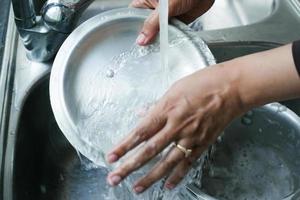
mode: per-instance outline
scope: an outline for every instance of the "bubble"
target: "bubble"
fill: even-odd
[[[115,71],[112,69],[110,69],[106,71],[106,77],[109,78],[113,78],[115,75]]]
[[[243,118],[242,116],[241,122],[242,124],[248,126],[253,124],[253,122],[251,118],[244,116]]]
[[[219,143],[222,143],[223,139],[222,136],[219,136],[217,139],[218,144]]]

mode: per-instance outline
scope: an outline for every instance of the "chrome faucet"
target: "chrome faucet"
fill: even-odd
[[[14,11],[16,24],[20,35],[26,48],[28,59],[41,62],[52,60],[64,41],[74,28],[80,15],[94,0],[19,0],[12,0],[13,9]]]

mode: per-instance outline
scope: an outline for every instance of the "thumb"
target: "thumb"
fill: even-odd
[[[139,45],[143,46],[148,44],[153,41],[159,31],[159,14],[157,8],[149,15],[149,16],[145,21],[142,29],[136,41]]]

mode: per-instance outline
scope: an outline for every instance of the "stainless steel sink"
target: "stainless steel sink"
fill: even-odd
[[[263,20],[271,16],[278,6],[278,0],[238,0],[215,0],[214,4],[210,10],[194,22],[192,25],[196,30],[212,30],[243,26],[255,23]],[[83,15],[81,22],[90,17],[98,14],[103,11],[113,8],[122,7],[127,6],[132,0],[122,0],[118,1],[114,0],[110,1],[106,0],[96,0],[90,7]]]
[[[276,0],[251,0],[253,1],[245,0],[216,0],[212,8],[195,22],[192,26],[199,29],[208,30],[213,30],[247,25],[255,23],[265,19],[265,18],[270,17],[275,10],[278,5]]]
[[[106,170],[94,168],[86,159],[81,160],[76,152],[66,139],[59,129],[55,121],[51,108],[49,98],[49,84],[48,73],[46,73],[31,88],[20,111],[20,115],[19,122],[14,135],[15,145],[9,148],[14,148],[14,157],[6,170],[12,170],[10,176],[5,177],[7,186],[12,186],[11,190],[5,190],[5,192],[12,192],[6,196],[18,200],[30,200],[34,199],[45,200],[59,200],[70,199],[74,200],[85,199],[101,199],[108,191],[105,181]],[[272,48],[277,45],[268,43],[225,43],[221,44],[211,44],[210,48],[215,55],[218,61],[223,61],[231,58]],[[300,99],[288,102],[282,102],[294,110],[300,117]],[[81,162],[86,162],[82,166]],[[85,166],[92,166],[90,168]]]
[[[75,151],[60,131],[54,119],[49,102],[48,79],[52,63],[37,63],[29,61],[26,57],[24,47],[18,38],[11,13],[3,62],[0,77],[0,102],[4,102],[0,109],[0,169],[1,173],[0,180],[0,199],[11,200],[29,200],[92,199],[100,199],[107,189],[105,185],[98,185],[104,181],[106,171],[102,169],[97,169],[85,159],[81,161]],[[226,25],[227,29],[220,29],[220,21],[216,18],[211,23],[212,27],[203,29],[219,29],[199,32],[199,35],[207,41],[218,62],[244,55],[273,48],[282,43],[286,43],[298,39],[300,30],[299,4],[297,0],[274,1],[230,0],[217,0],[215,11],[223,12],[220,2],[227,2],[222,5],[229,6],[227,9],[234,9],[239,18],[232,16],[232,21]],[[120,0],[102,1],[94,1],[89,9],[85,11],[81,19],[82,22],[102,11],[113,8],[127,5],[130,0]],[[300,116],[300,100],[282,102],[290,108]],[[252,18],[253,13],[249,10],[252,5],[255,12],[261,13]],[[86,162],[89,169],[82,167],[79,162]],[[235,4],[235,6],[228,5]]]

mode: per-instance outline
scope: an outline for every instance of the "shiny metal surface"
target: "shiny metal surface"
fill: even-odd
[[[213,30],[220,29],[229,28],[248,25],[261,21],[271,16],[277,7],[278,5],[278,0],[251,0],[253,1],[245,0],[215,0],[213,7],[206,13],[194,22],[191,26],[197,29],[206,30]]]
[[[190,25],[196,30],[207,30],[201,33],[201,37],[207,42],[214,41],[264,41],[285,43],[299,38],[296,30],[292,33],[287,31],[291,28],[297,27],[298,21],[299,2],[296,0],[281,1],[277,0],[263,0],[259,1],[241,0],[216,0],[215,4],[211,10]],[[40,7],[41,1],[20,0],[13,0],[13,6],[15,11],[16,23],[25,46],[27,50],[27,54],[30,59],[37,61],[44,61],[51,60],[55,55],[61,45],[68,35],[73,29],[78,19],[86,7],[91,3],[92,4],[81,21],[95,15],[104,10],[127,6],[130,0],[97,0],[92,3],[94,0],[78,0],[74,1],[66,0],[50,0],[44,5],[40,15],[36,10]],[[241,31],[247,34],[240,34]],[[218,31],[225,28],[226,30]],[[288,37],[281,37],[285,35]],[[260,34],[255,33],[260,32]]]
[[[209,43],[216,42],[227,42],[242,41],[246,42],[253,41],[271,42],[283,44],[289,43],[299,39],[299,35],[298,32],[291,31],[298,25],[295,25],[299,23],[300,11],[299,0],[284,0],[286,1],[274,0],[274,8],[271,14],[257,22],[244,25],[240,24],[241,25],[236,24],[234,27],[214,30],[215,29],[199,32],[200,37],[204,40]],[[253,15],[263,15],[258,11],[263,8],[257,7],[254,6],[260,4],[256,1],[236,1],[232,0],[232,2],[242,2],[249,5],[253,2],[257,2],[256,4],[248,8],[244,7],[246,9]],[[219,26],[220,22],[216,18],[212,18],[211,24],[215,24],[215,26]],[[229,12],[226,14],[230,15],[231,10],[222,10],[218,12]],[[245,13],[239,13],[237,19]]]
[[[82,13],[94,0],[50,0],[46,1],[22,0],[13,0],[12,3],[15,15],[15,21],[20,35],[26,48],[28,58],[31,60],[41,62],[45,62],[53,59],[61,45],[74,28],[75,28]],[[96,11],[100,12],[111,8],[115,8],[128,5],[129,1],[127,0],[98,0],[97,2],[101,4],[101,9]]]
[[[233,121],[225,130],[222,139],[216,143],[215,148],[204,168],[202,180],[202,191],[218,199],[282,199],[295,196],[300,186],[300,163],[299,159],[300,153],[300,118],[284,106],[275,103],[259,108],[253,109],[240,118]]]
[[[82,199],[92,199],[88,197],[99,197],[97,191],[103,191],[96,185],[105,174],[101,175],[101,171],[94,170],[93,172],[87,171],[82,167],[75,151],[60,131],[55,121],[50,107],[48,85],[49,80],[45,78],[49,75],[52,63],[37,63],[27,59],[25,54],[26,50],[17,35],[13,20],[13,13],[11,12],[4,55],[0,73],[0,99],[3,103],[0,108],[0,126],[1,146],[0,151],[1,163],[0,168],[2,172],[1,176],[0,199],[11,200],[30,200],[37,199],[58,200],[57,196],[62,197],[69,197],[71,193]],[[279,43],[287,43],[299,38],[300,29],[299,22],[300,5],[298,0],[285,0],[283,1],[276,1],[277,5],[271,16],[254,24],[237,26],[227,29],[204,31],[198,33],[209,45],[218,62],[247,54],[261,51],[276,47]],[[104,10],[128,5],[129,0],[95,0],[78,21],[82,22]],[[300,116],[300,100],[291,100],[283,103]],[[89,186],[93,182],[96,189],[90,192],[85,186]],[[294,199],[289,197],[285,199],[298,200],[297,194]],[[211,22],[218,24],[218,20]],[[242,1],[246,3],[253,0]],[[232,12],[222,10],[219,12]],[[83,179],[75,179],[79,176]],[[68,179],[64,175],[68,174]],[[197,189],[193,192],[197,194]]]
[[[193,36],[188,27],[177,21],[173,21],[169,28],[170,38],[170,48],[168,54],[170,61],[168,69],[169,84],[165,86],[164,82],[167,78],[159,62],[159,43],[157,42],[147,47],[139,47],[135,41],[143,22],[148,15],[147,10],[131,9],[126,8],[107,12],[88,20],[74,31],[62,46],[54,62],[50,82],[50,96],[55,117],[60,127],[72,145],[84,155],[99,165],[103,165],[103,154],[108,152],[117,142],[133,129],[139,119],[138,112],[158,100],[172,83],[191,73],[214,63],[214,59],[208,48],[200,38]]]
[[[32,89],[24,105],[21,113],[19,127],[16,134],[17,138],[17,143],[15,149],[16,156],[14,160],[14,185],[13,192],[16,200],[30,200],[34,199],[49,200],[63,200],[70,199],[74,200],[91,199],[99,199],[108,193],[108,189],[103,185],[107,171],[102,168],[98,168],[83,157],[81,162],[76,152],[60,130],[53,116],[49,100],[48,79],[44,78],[37,86]],[[185,199],[200,200],[216,200],[196,187],[188,186],[192,193],[190,197]]]

